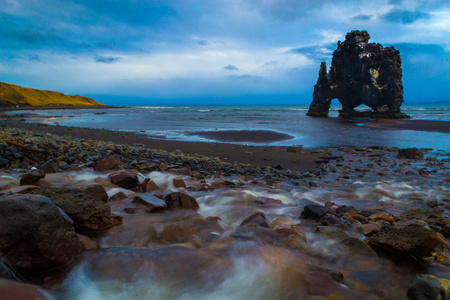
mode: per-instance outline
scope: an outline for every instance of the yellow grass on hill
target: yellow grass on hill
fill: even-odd
[[[77,95],[68,95],[57,92],[27,88],[7,83],[0,82],[0,106],[77,106],[91,106],[104,105],[90,98]]]

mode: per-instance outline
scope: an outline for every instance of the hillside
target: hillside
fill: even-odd
[[[27,88],[7,83],[0,82],[0,107],[11,106],[88,106],[104,105],[90,98],[77,95],[68,95],[57,92]]]

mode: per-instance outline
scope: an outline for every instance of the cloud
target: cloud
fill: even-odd
[[[410,24],[422,19],[430,19],[431,15],[428,13],[419,11],[397,10],[391,10],[391,11],[387,13],[380,17],[384,20],[395,23]]]
[[[34,55],[28,58],[30,59],[28,59],[30,62],[35,61],[40,61],[40,57],[38,55]]]
[[[231,71],[235,71],[239,70],[236,66],[232,65],[227,65],[223,67],[222,66],[222,70]]]
[[[109,57],[99,56],[94,60],[98,63],[104,63],[109,64],[117,62],[122,59],[119,57]]]
[[[373,17],[372,15],[362,14],[358,15],[357,15],[351,18],[354,21],[368,21],[372,19]]]
[[[322,45],[317,45],[304,47],[294,48],[287,51],[287,53],[298,54],[304,55],[316,61],[330,60],[333,52],[336,46],[335,42],[334,44]]]

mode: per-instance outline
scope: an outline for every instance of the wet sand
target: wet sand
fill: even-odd
[[[294,138],[291,136],[286,134],[273,131],[265,130],[223,130],[219,131],[203,131],[193,132],[189,134],[205,138],[222,142],[240,142],[263,143],[268,143],[288,140]]]
[[[376,122],[367,124],[367,127],[384,129],[405,130],[422,131],[433,132],[450,133],[450,122],[446,121],[422,120],[400,120],[402,121],[394,120],[387,120],[381,119],[383,120],[377,120]]]

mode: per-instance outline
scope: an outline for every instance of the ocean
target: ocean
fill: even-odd
[[[404,148],[410,147],[431,148],[438,150],[450,151],[450,134],[444,133],[406,130],[392,130],[372,128],[363,126],[374,120],[366,119],[343,119],[338,117],[339,104],[331,107],[329,118],[317,118],[305,116],[309,106],[138,106],[114,109],[82,109],[19,111],[8,113],[33,116],[32,120],[53,125],[57,124],[65,126],[97,128],[124,131],[136,132],[147,135],[152,138],[158,138],[185,141],[212,141],[192,134],[194,132],[217,130],[269,130],[291,135],[292,139],[275,142],[268,145],[301,145],[308,148],[335,146],[368,146],[373,145]],[[411,116],[411,120],[429,120],[450,121],[450,105],[403,105],[402,111]],[[246,142],[242,144],[255,145],[259,144]]]

